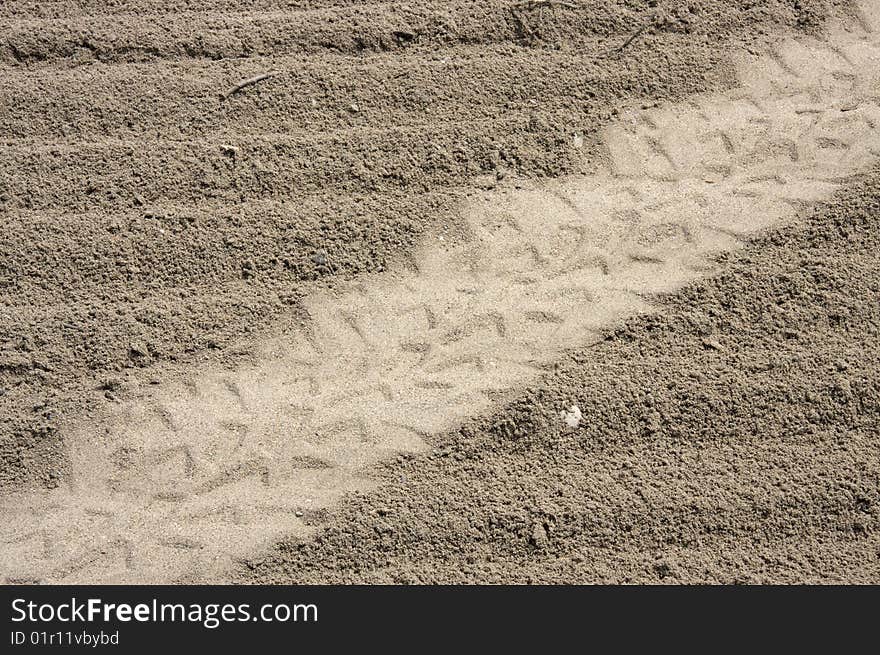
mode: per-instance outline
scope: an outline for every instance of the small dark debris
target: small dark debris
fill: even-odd
[[[103,380],[99,386],[99,389],[108,392],[115,392],[120,390],[122,386],[122,381],[117,378],[110,378]]]
[[[129,348],[129,352],[130,356],[137,358],[146,357],[150,354],[148,349],[146,345],[141,342],[132,342]]]
[[[411,32],[398,30],[393,32],[394,39],[401,45],[416,42],[418,37],[417,34]]]

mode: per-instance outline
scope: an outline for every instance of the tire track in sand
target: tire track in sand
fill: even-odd
[[[880,158],[880,11],[864,3],[859,29],[835,29],[825,38],[784,41],[771,56],[742,62],[740,87],[726,94],[703,95],[678,105],[629,113],[607,130],[608,170],[589,177],[500,192],[466,209],[470,238],[435,237],[414,255],[412,270],[363,278],[356,283],[311,295],[304,304],[308,317],[301,330],[264,342],[256,363],[233,370],[209,366],[183,381],[144,389],[97,421],[72,427],[67,435],[73,475],[62,489],[5,497],[0,506],[0,569],[6,581],[85,582],[163,582],[219,576],[234,561],[288,534],[308,535],[320,521],[322,510],[349,491],[369,489],[368,466],[395,453],[427,449],[433,436],[490,407],[497,394],[533,380],[564,348],[595,340],[599,330],[633,313],[651,310],[651,295],[671,291],[713,270],[712,255],[737,247],[749,234],[795,218],[798,205],[826,198],[844,177],[866,169]]]

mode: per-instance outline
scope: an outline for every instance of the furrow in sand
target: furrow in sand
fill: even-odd
[[[642,550],[627,544],[626,555],[622,555],[619,547],[604,546],[594,547],[585,546],[569,553],[531,554],[527,557],[498,558],[479,577],[465,559],[443,555],[426,554],[408,567],[396,567],[380,563],[359,574],[344,578],[324,569],[311,571],[297,580],[303,584],[328,584],[328,575],[332,575],[333,584],[472,584],[476,578],[482,584],[526,584],[538,581],[561,584],[876,584],[880,571],[876,558],[866,558],[865,553],[880,550],[880,537],[874,535],[855,537],[842,534],[830,540],[827,532],[815,535],[802,531],[796,540],[788,539],[752,544],[744,550],[742,534],[702,537],[698,546],[685,548],[669,545],[659,548],[653,545]]]
[[[524,15],[506,0],[457,0],[426,3],[386,3],[312,9],[296,11],[244,12],[197,11],[184,13],[75,15],[62,18],[11,18],[0,21],[5,37],[0,56],[9,65],[25,65],[33,62],[86,59],[105,61],[159,60],[179,58],[214,59],[316,52],[339,52],[354,55],[423,46],[445,46],[451,43],[502,43],[527,42],[538,36],[567,39],[580,43],[595,36],[625,36],[642,17],[615,2],[600,6],[567,6],[538,8]]]
[[[71,157],[80,154],[88,158],[110,157],[123,151],[147,160],[153,151],[161,156],[164,151],[186,147],[206,158],[224,155],[231,159],[238,159],[232,155],[250,155],[242,148],[253,147],[255,155],[263,154],[270,149],[280,150],[297,148],[308,142],[319,144],[328,141],[334,144],[345,138],[354,142],[390,139],[400,135],[414,139],[414,135],[440,131],[460,131],[468,125],[478,128],[500,124],[501,130],[510,125],[493,117],[483,117],[469,120],[438,120],[407,125],[352,125],[323,131],[302,129],[282,130],[266,130],[249,134],[245,137],[231,130],[212,134],[210,138],[181,136],[177,137],[133,135],[133,138],[96,137],[86,140],[74,139],[48,140],[29,137],[18,139],[8,139],[3,146],[5,154],[14,161],[19,161],[30,154],[37,157]],[[506,119],[517,124],[527,124],[529,116],[527,111],[510,112]],[[143,165],[151,165],[148,160]]]
[[[77,210],[117,206],[121,202],[134,202],[139,195],[142,202],[172,201],[177,203],[226,200],[233,203],[246,199],[284,198],[334,189],[348,193],[386,189],[414,189],[420,191],[433,186],[450,186],[489,168],[492,145],[498,145],[508,159],[527,171],[544,171],[559,165],[557,159],[543,143],[548,134],[528,131],[528,118],[516,117],[461,125],[437,125],[429,137],[422,128],[394,128],[395,138],[376,141],[372,134],[257,137],[233,140],[230,145],[240,150],[241,158],[228,155],[219,143],[159,142],[145,151],[146,143],[95,143],[70,149],[48,147],[35,152],[8,146],[0,163],[0,175],[9,209],[46,209],[67,208]],[[557,133],[551,137],[569,158],[577,152],[571,142],[566,153]],[[493,143],[496,132],[507,135],[506,143]]]
[[[582,111],[607,106],[625,88],[659,75],[647,62],[633,61],[625,71],[609,71],[607,63],[578,53],[471,46],[461,46],[431,52],[381,54],[353,62],[325,56],[181,65],[124,64],[73,69],[22,69],[9,72],[9,85],[0,88],[0,143],[87,140],[106,137],[155,139],[258,134],[267,131],[291,133],[428,125],[452,121],[483,120],[527,111],[549,117],[563,109]],[[711,75],[709,65],[697,72],[688,54],[670,55],[664,75],[674,80],[687,74],[700,78]],[[218,97],[238,81],[272,68],[281,72],[257,86],[222,102]],[[670,84],[668,92],[685,93],[697,86],[672,88],[670,80],[655,80],[659,90]],[[524,79],[530,82],[525,90],[521,83]]]
[[[75,15],[98,16],[125,14],[181,13],[192,11],[241,11],[241,0],[131,0],[109,3],[104,0],[21,0],[14,3],[5,3],[0,9],[0,17],[10,17],[27,19],[42,18],[62,18]],[[295,10],[307,11],[337,7],[352,7],[385,4],[374,0],[250,0],[248,4],[254,11]]]
[[[395,453],[421,451],[463,419],[490,408],[498,394],[531,381],[565,349],[584,344],[622,318],[652,309],[651,298],[712,272],[714,255],[737,247],[753,233],[795,219],[797,207],[829,197],[842,178],[869,168],[880,158],[879,88],[880,31],[839,29],[822,41],[811,39],[782,42],[774,56],[742,62],[740,86],[730,93],[699,96],[684,104],[630,112],[604,132],[608,169],[595,175],[499,192],[464,209],[471,237],[463,241],[429,238],[418,251],[411,270],[364,277],[351,284],[311,294],[302,301],[303,327],[255,345],[259,352],[253,364],[231,369],[214,365],[139,391],[99,418],[67,428],[71,475],[56,491],[13,495],[3,500],[1,537],[7,578],[53,581],[168,581],[222,576],[224,568],[281,537],[310,534],[323,509],[349,491],[370,489],[369,466]],[[45,545],[24,559],[11,556],[18,544],[35,539]],[[880,13],[866,11],[865,27],[876,24]],[[751,516],[749,508],[731,507],[731,512]]]
[[[411,244],[423,230],[422,225],[407,217],[429,215],[452,220],[455,194],[451,191],[419,195],[387,193],[362,194],[321,193],[301,196],[296,202],[263,200],[230,204],[220,203],[184,204],[165,202],[145,207],[73,213],[47,210],[10,212],[0,221],[5,237],[0,246],[5,267],[0,273],[0,306],[25,308],[29,304],[36,313],[46,305],[99,299],[125,302],[126,287],[145,294],[165,289],[211,287],[228,282],[291,284],[333,273],[354,274],[385,266],[400,255],[396,250],[401,243]],[[38,275],[44,281],[40,286],[28,283]],[[320,253],[327,261],[315,261]]]

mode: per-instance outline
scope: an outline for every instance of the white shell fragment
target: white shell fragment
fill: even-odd
[[[576,405],[572,405],[568,411],[562,411],[561,416],[567,426],[573,429],[577,428],[579,426],[582,416],[580,408]]]

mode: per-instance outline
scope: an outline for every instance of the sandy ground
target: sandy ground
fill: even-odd
[[[599,128],[627,103],[679,97],[729,80],[724,52],[730,47],[752,47],[788,29],[815,29],[836,5],[824,1],[671,2],[663,17],[651,20],[652,2],[586,2],[579,10],[539,9],[528,12],[526,33],[505,2],[439,2],[392,5],[357,2],[261,2],[245,13],[238,2],[133,0],[129,2],[14,2],[1,7],[3,85],[0,89],[0,202],[3,212],[0,378],[0,452],[4,461],[0,485],[57,485],[65,469],[58,419],[73,405],[101,403],[101,383],[114,389],[132,369],[230,348],[241,335],[265,326],[299,300],[305,281],[385,269],[426,231],[453,221],[457,186],[510,169],[524,175],[553,175],[576,171],[584,155],[571,146],[574,133],[590,143]],[[276,68],[281,74],[223,102],[218,97],[240,80]],[[640,25],[657,25],[634,41],[626,58],[596,57],[624,43]],[[394,30],[420,34],[418,43],[394,38]]]
[[[7,37],[0,61],[12,83],[0,91],[3,295],[0,335],[3,573],[6,581],[455,581],[873,581],[878,580],[878,490],[876,252],[878,125],[876,11],[830,2],[585,3],[545,6],[458,2],[417,5],[265,2],[243,13],[235,5],[142,1],[21,4],[0,9]],[[234,82],[271,69],[272,76],[229,96]]]
[[[243,565],[240,579],[251,582],[490,583],[685,583],[880,583],[880,302],[880,171],[876,171],[806,216],[807,225],[775,232],[723,261],[720,275],[667,298],[663,312],[629,321],[595,347],[572,350],[551,373],[492,416],[469,423],[427,454],[403,457],[383,470],[381,490],[345,502],[314,542],[281,544],[276,552]],[[571,431],[553,409],[575,404],[582,410],[580,428]]]

